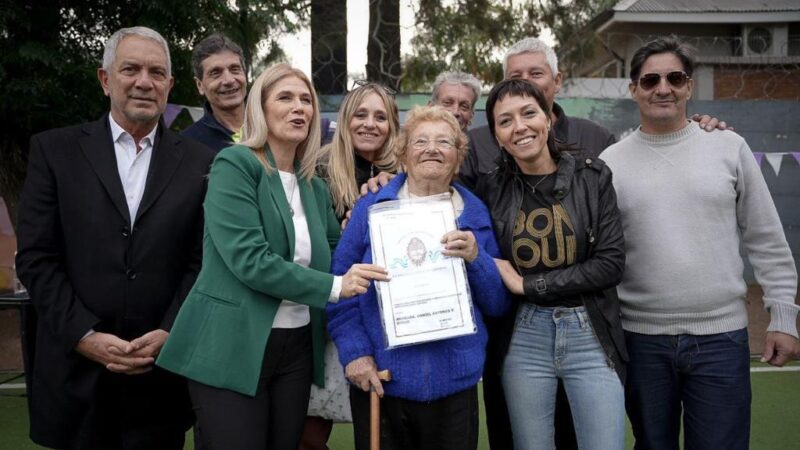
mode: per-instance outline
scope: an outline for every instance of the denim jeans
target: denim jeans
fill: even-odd
[[[630,357],[626,388],[626,408],[633,427],[636,450],[677,450],[679,446],[680,420],[683,415],[684,450],[747,450],[749,443],[751,395],[747,328],[730,332],[711,335],[648,335],[626,332],[626,342]]]
[[[561,379],[569,399],[579,448],[586,450],[624,450],[624,388],[614,369],[609,364],[606,355],[594,333],[585,308],[550,308],[529,304],[520,306],[511,343],[503,367],[502,380],[506,395],[514,440],[514,450],[536,449],[547,450],[554,449],[554,412],[557,382]]]

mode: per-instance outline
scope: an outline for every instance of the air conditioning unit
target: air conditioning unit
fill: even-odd
[[[788,52],[788,24],[785,23],[781,24],[746,24],[743,26],[741,52],[742,56],[757,57],[774,57],[787,56]]]

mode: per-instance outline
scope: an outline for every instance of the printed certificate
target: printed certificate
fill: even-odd
[[[374,263],[387,269],[392,278],[390,282],[377,282],[378,296],[388,348],[443,339],[475,333],[476,328],[467,278],[463,259],[446,257],[442,253],[441,239],[444,234],[456,229],[455,214],[449,193],[416,199],[383,202],[369,208],[369,223]]]

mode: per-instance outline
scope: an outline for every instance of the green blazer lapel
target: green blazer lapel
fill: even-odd
[[[286,194],[273,155],[267,147],[266,155],[269,162],[272,167],[277,168],[271,173],[265,173],[269,187],[269,191],[278,210],[286,231],[289,249],[289,262],[293,259],[295,248],[295,233],[290,206],[286,198]]]

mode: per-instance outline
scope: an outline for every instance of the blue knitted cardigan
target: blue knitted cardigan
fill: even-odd
[[[493,259],[500,255],[488,210],[478,198],[458,184],[453,184],[464,200],[464,209],[458,220],[459,229],[472,231],[479,246],[478,257],[471,263],[466,263],[467,272],[478,330],[476,334],[443,340],[391,349],[386,349],[374,282],[365,294],[327,305],[328,331],[336,345],[343,368],[361,356],[373,356],[380,370],[387,369],[391,371],[392,381],[384,384],[385,393],[389,396],[417,401],[432,401],[464,390],[477,384],[483,370],[487,332],[481,315],[501,316],[511,309],[511,303]],[[407,176],[401,173],[377,194],[368,194],[356,203],[349,223],[345,229],[334,254],[332,268],[333,274],[342,275],[355,263],[372,263],[372,254],[368,226],[368,208],[375,203],[395,199]]]

